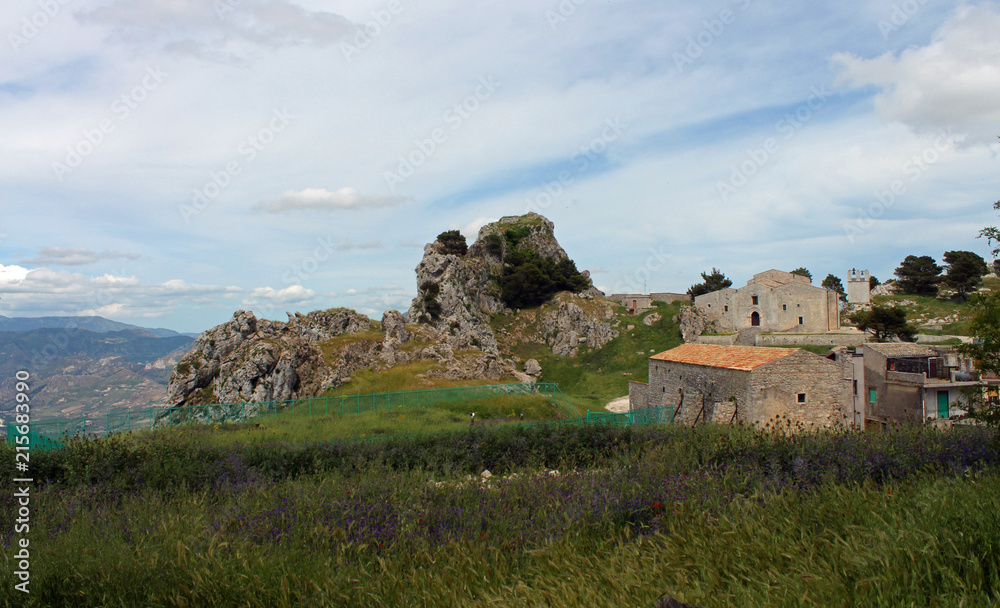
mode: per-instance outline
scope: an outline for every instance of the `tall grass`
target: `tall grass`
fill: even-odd
[[[470,426],[473,412],[477,424],[554,420],[560,418],[561,410],[553,405],[551,398],[543,395],[498,395],[483,399],[472,399],[441,402],[427,407],[397,407],[390,410],[369,411],[358,414],[327,416],[320,413],[311,416],[286,410],[277,412],[274,416],[266,415],[249,422],[217,425],[195,424],[155,431],[165,437],[188,437],[204,445],[223,446],[243,442],[256,442],[281,441],[295,444],[309,441],[360,440],[394,436],[409,436],[465,429]]]
[[[13,592],[11,530],[0,530],[5,566],[0,577],[0,599],[13,606],[653,606],[661,592],[704,606],[990,606],[1000,600],[1000,444],[995,433],[973,428],[942,432],[910,428],[878,435],[821,432],[789,435],[744,428],[617,428],[598,425],[587,427],[500,428],[378,443],[292,446],[279,442],[211,448],[178,441],[77,441],[61,452],[40,455],[33,492],[31,597]],[[0,479],[0,509],[8,513],[14,506],[10,481]],[[497,475],[485,481],[477,474],[485,465]]]

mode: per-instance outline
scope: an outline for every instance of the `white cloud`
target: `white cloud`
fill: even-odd
[[[308,303],[316,297],[316,292],[300,285],[293,285],[283,288],[261,287],[249,289],[233,286],[211,285],[191,283],[181,279],[172,279],[158,283],[144,283],[135,277],[110,274],[95,276],[45,268],[29,269],[18,266],[0,266],[0,311],[8,315],[110,315],[127,318],[145,318],[162,316],[191,305],[217,305],[223,301],[233,308],[239,305],[259,307],[266,310],[278,306]]]
[[[399,205],[409,200],[402,197],[383,195],[363,195],[356,188],[346,187],[332,192],[323,188],[309,188],[299,191],[286,191],[278,199],[257,204],[254,209],[275,213],[291,210],[318,210],[327,211],[351,209],[390,207]]]
[[[92,264],[104,259],[112,259],[125,258],[133,260],[138,259],[139,255],[110,251],[95,252],[89,249],[72,247],[43,247],[38,250],[37,258],[24,259],[19,263],[39,266],[50,265],[63,265],[67,266]]]
[[[882,89],[875,99],[876,109],[883,119],[901,122],[918,131],[952,130],[968,134],[967,143],[995,142],[996,126],[1000,121],[1000,41],[996,34],[1000,27],[1000,7],[992,2],[976,6],[963,5],[936,31],[929,45],[909,48],[898,53],[890,52],[873,59],[864,59],[852,53],[837,53],[831,60],[842,69],[837,81],[855,87],[873,85]]]
[[[285,0],[216,0],[211,2],[194,0],[173,0],[165,2],[147,2],[140,0],[115,0],[102,7],[77,13],[81,21],[107,26],[112,40],[136,47],[194,56],[206,60],[225,60],[244,57],[247,50],[254,47],[277,48],[291,46],[325,46],[337,43],[355,30],[355,25],[342,16],[334,13],[306,10]]]
[[[462,227],[452,226],[453,229],[457,228],[463,236],[465,236],[468,241],[473,242],[478,236],[479,230],[484,226],[490,223],[498,221],[498,218],[488,217],[477,217],[476,219]]]

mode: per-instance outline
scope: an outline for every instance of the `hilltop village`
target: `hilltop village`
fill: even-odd
[[[964,392],[981,381],[971,361],[944,344],[945,336],[919,336],[921,342],[883,340],[887,336],[850,325],[851,314],[871,310],[873,295],[888,295],[891,288],[873,281],[867,270],[849,270],[845,286],[831,274],[821,287],[814,285],[807,271],[764,270],[738,288],[727,280],[687,293],[605,294],[594,287],[587,271],[580,271],[555,239],[553,223],[536,213],[506,218],[484,226],[472,246],[456,231],[446,231],[426,247],[416,271],[417,295],[407,312],[387,311],[379,322],[347,309],[289,313],[287,322],[258,319],[250,312],[238,311],[230,321],[203,333],[178,365],[168,387],[169,406],[258,402],[316,397],[349,384],[356,376],[394,371],[431,388],[442,381],[532,382],[546,380],[552,366],[576,365],[634,329],[632,319],[665,333],[650,352],[636,351],[632,364],[648,366],[648,379],[621,377],[619,394],[627,393],[629,411],[666,410],[677,424],[786,421],[811,426],[879,427],[895,422],[948,424],[961,417]],[[945,319],[924,319],[926,328]],[[656,350],[657,344],[672,344],[675,348]],[[677,313],[663,320],[663,308]],[[595,375],[609,373],[598,363]]]
[[[649,382],[630,382],[630,409],[673,408],[677,423],[732,422],[764,423],[778,418],[807,425],[884,426],[890,423],[943,423],[963,414],[964,392],[981,383],[972,361],[949,347],[904,342],[876,343],[863,331],[842,325],[840,293],[813,285],[805,275],[771,269],[757,274],[741,288],[726,288],[694,297],[682,330],[687,344],[649,357]],[[868,271],[850,270],[845,307],[861,311],[872,304]],[[626,306],[650,305],[636,294],[616,294]],[[795,346],[836,345],[824,356]]]

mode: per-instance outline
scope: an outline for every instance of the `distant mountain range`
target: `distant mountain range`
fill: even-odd
[[[14,407],[15,374],[21,370],[29,372],[32,419],[38,421],[58,419],[101,418],[109,411],[165,405],[166,386],[177,363],[193,344],[193,336],[162,328],[152,329],[113,321],[100,317],[63,317],[11,318],[0,316],[0,417],[9,421]]]
[[[135,325],[113,321],[99,316],[17,317],[7,317],[0,315],[0,332],[9,332],[26,331],[49,328],[74,328],[99,333],[130,330],[140,330],[148,333],[154,337],[168,337],[182,335],[195,337],[199,334],[183,334],[166,328],[147,328]]]

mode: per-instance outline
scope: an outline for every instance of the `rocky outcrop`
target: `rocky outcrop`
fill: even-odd
[[[617,331],[612,329],[610,324],[585,312],[579,305],[573,302],[562,301],[556,310],[545,314],[540,321],[543,341],[552,348],[553,353],[563,356],[576,357],[582,344],[594,349],[600,348],[619,335]],[[609,307],[606,314],[613,315]]]
[[[681,307],[680,313],[673,318],[673,322],[679,324],[679,329],[684,342],[694,342],[711,324],[702,311],[695,306],[690,305]]]
[[[408,321],[429,324],[447,333],[446,341],[456,349],[476,348],[492,355],[499,355],[497,339],[489,323],[491,315],[508,312],[502,300],[499,279],[503,276],[504,260],[512,249],[532,251],[539,256],[558,262],[567,259],[567,255],[554,237],[554,224],[540,215],[531,212],[523,216],[507,217],[482,227],[476,241],[465,253],[458,253],[439,239],[425,246],[423,258],[416,268],[418,292],[407,314]],[[588,292],[597,292],[589,281],[589,274],[585,274]]]
[[[175,405],[203,403],[236,403],[250,401],[284,400],[318,394],[326,386],[362,366],[369,366],[379,359],[380,352],[368,352],[343,355],[344,365],[331,367],[326,364],[320,344],[344,334],[352,334],[373,329],[375,324],[366,317],[348,309],[331,309],[307,314],[289,314],[287,323],[257,319],[252,312],[237,311],[230,321],[204,332],[178,364],[167,388],[168,403]],[[393,327],[396,334],[393,340],[399,340],[399,327]],[[355,343],[344,349],[359,348]]]

